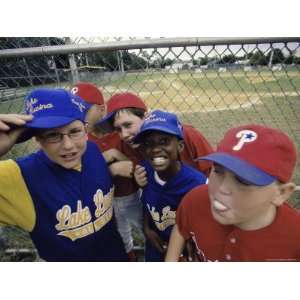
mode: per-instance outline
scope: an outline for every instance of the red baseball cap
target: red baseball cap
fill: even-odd
[[[132,93],[128,92],[123,92],[125,93],[117,93],[112,96],[111,97],[107,102],[107,112],[106,116],[97,124],[101,124],[105,122],[110,121],[118,110],[126,108],[138,108],[146,111],[148,109],[143,101],[143,100],[136,95]]]
[[[224,136],[217,148],[216,152],[198,159],[211,161],[221,165],[249,183],[258,186],[264,186],[270,184],[276,180],[284,183],[290,181],[297,162],[297,153],[296,148],[292,140],[283,132],[279,130],[261,125],[250,124],[230,129]]]
[[[71,90],[71,93],[78,96],[87,102],[91,104],[95,104],[102,105],[104,104],[104,99],[101,90],[95,85],[91,83],[78,82]]]

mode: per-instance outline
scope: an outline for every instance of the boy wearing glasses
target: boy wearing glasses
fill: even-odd
[[[0,155],[4,154],[10,150],[15,143],[24,141],[34,136],[41,150],[16,160],[5,160],[0,162],[0,223],[18,226],[29,232],[41,258],[47,261],[126,261],[127,259],[123,244],[115,225],[112,204],[114,189],[111,177],[104,160],[96,145],[87,141],[87,134],[84,122],[86,106],[82,99],[62,89],[38,89],[31,92],[25,99],[25,115],[0,115]]]
[[[176,223],[173,229],[167,254],[166,261],[177,261],[186,240],[192,240],[196,253],[194,260],[201,261],[300,261],[300,213],[286,203],[295,189],[295,185],[291,180],[296,164],[297,152],[294,144],[286,134],[279,130],[260,125],[250,124],[230,129],[219,144],[216,152],[201,158],[213,162],[213,168],[209,177],[208,185],[198,187],[188,193],[182,201],[178,209]]]

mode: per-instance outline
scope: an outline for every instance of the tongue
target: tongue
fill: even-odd
[[[227,209],[228,208],[221,203],[215,200],[214,202],[213,200],[213,205],[215,209],[223,211]]]

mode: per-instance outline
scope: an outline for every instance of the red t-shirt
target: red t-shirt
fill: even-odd
[[[118,147],[119,141],[120,143],[120,138],[118,134],[119,133],[113,132],[103,136],[102,138],[99,138],[91,134],[88,134],[88,139],[96,144],[100,150],[102,152],[106,151],[110,149]]]
[[[189,165],[190,166],[195,168],[202,172],[208,177],[211,167],[211,163],[207,161],[195,161],[195,159],[209,154],[213,152],[213,150],[211,146],[203,135],[196,129],[190,125],[183,124],[184,148],[180,155],[181,161]]]
[[[261,229],[250,231],[241,230],[235,226],[229,225],[222,225],[215,221],[211,213],[210,204],[208,194],[207,185],[203,185],[195,188],[184,197],[177,211],[176,220],[179,230],[185,239],[192,238],[198,251],[199,257],[201,261],[300,261],[300,213],[286,204],[281,205],[277,210],[277,214],[273,223],[266,227]]]

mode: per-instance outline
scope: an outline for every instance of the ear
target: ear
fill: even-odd
[[[278,186],[277,194],[273,202],[274,205],[279,206],[289,199],[292,194],[295,190],[296,189],[296,185],[292,182],[287,182],[289,183],[282,184],[278,184],[277,188]]]
[[[179,153],[183,151],[184,147],[184,141],[183,140],[179,140],[178,143],[178,151]]]

